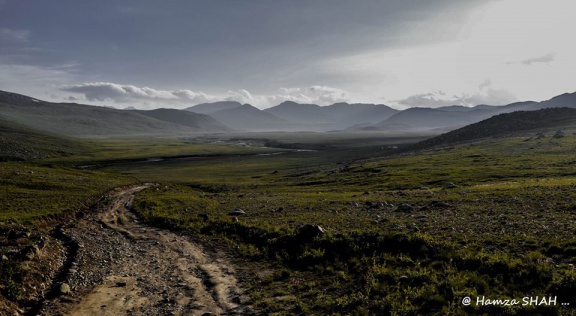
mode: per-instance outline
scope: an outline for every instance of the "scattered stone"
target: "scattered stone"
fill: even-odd
[[[537,132],[536,139],[538,140],[546,137],[546,136],[543,132],[539,132],[538,134]]]
[[[430,188],[426,186],[422,186],[418,188],[421,190],[429,190]]]
[[[2,261],[8,261],[9,260],[7,256],[6,255],[2,255],[1,258]]]
[[[127,283],[125,282],[117,282],[116,285],[118,287],[123,287],[127,286]]]
[[[202,214],[198,214],[198,217],[203,219],[205,221],[209,221],[209,215],[205,213],[200,213]]]

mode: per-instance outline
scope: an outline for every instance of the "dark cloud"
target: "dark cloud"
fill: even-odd
[[[487,2],[482,0],[461,1],[453,0],[423,1],[370,0],[355,2],[346,0],[290,1],[253,0],[249,1],[224,0],[210,1],[173,1],[164,4],[154,0],[126,0],[115,7],[98,1],[79,1],[66,0],[55,2],[40,1],[33,6],[24,1],[9,1],[0,15],[0,19],[13,30],[29,30],[33,32],[36,46],[43,51],[28,54],[28,61],[38,63],[42,66],[67,63],[71,60],[81,63],[80,71],[98,78],[105,74],[106,81],[123,82],[144,82],[148,85],[164,85],[168,82],[184,82],[204,90],[225,86],[223,91],[245,87],[253,89],[275,89],[280,86],[295,85],[311,85],[315,82],[328,82],[320,74],[309,71],[310,66],[326,58],[346,55],[372,48],[378,48],[429,41],[432,36],[424,29],[409,36],[403,36],[404,32],[442,14],[450,13],[450,21],[458,20],[472,7]],[[0,47],[0,55],[9,50]]]

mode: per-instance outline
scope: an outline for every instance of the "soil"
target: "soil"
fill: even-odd
[[[68,240],[69,255],[60,281],[38,306],[34,314],[47,315],[248,315],[253,313],[237,281],[235,270],[228,257],[223,253],[212,249],[208,251],[187,236],[145,225],[130,211],[134,194],[147,186],[142,185],[118,190],[99,203],[84,216],[61,229],[64,240]]]

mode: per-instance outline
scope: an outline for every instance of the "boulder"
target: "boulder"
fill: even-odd
[[[297,236],[304,239],[310,240],[325,234],[325,231],[321,226],[317,225],[306,224],[306,225],[301,226],[298,230]]]
[[[236,208],[235,210],[227,214],[230,216],[234,216],[245,215],[246,213],[245,211],[239,208]]]

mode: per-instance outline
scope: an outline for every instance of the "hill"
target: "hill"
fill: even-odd
[[[242,104],[238,102],[232,101],[223,101],[219,102],[207,103],[198,104],[194,106],[184,109],[187,111],[203,114],[208,114],[213,113],[217,111],[231,109],[236,108],[242,106]]]
[[[260,110],[248,104],[246,104],[239,107],[219,111],[209,114],[219,122],[230,128],[237,130],[249,130],[256,131],[275,130],[290,129],[291,125],[290,123],[269,113]]]
[[[383,130],[388,129],[392,126],[407,126],[411,129],[433,129],[447,127],[457,128],[478,121],[491,115],[485,110],[455,111],[446,111],[441,109],[423,108],[410,108],[393,115],[389,118],[375,125],[377,130]]]
[[[52,103],[9,92],[0,91],[0,117],[7,121],[11,121],[39,130],[77,137],[106,136],[168,135],[187,134],[197,132],[203,132],[205,127],[208,131],[215,132],[215,124],[208,118],[203,118],[193,127],[155,118],[142,114],[137,111],[115,109],[72,103]],[[205,122],[210,123],[205,126]]]
[[[175,123],[181,125],[190,127],[207,132],[218,132],[231,131],[227,128],[210,116],[183,110],[169,109],[162,108],[148,111],[137,110],[138,113],[156,119],[163,121]]]
[[[433,147],[450,145],[493,137],[500,137],[523,132],[540,130],[544,129],[553,130],[557,130],[568,126],[572,126],[576,125],[576,109],[568,108],[548,108],[546,109],[531,111],[520,111],[509,113],[500,114],[487,119],[444,134],[420,142],[409,147],[409,149],[424,149]]]
[[[395,126],[406,126],[412,129],[423,129],[428,130],[452,128],[453,129],[484,120],[498,114],[509,113],[517,111],[533,111],[547,108],[560,107],[576,108],[576,93],[566,93],[545,101],[539,102],[529,101],[517,102],[506,105],[500,106],[478,105],[471,108],[467,108],[459,106],[452,106],[436,108],[411,108],[397,113],[385,120],[372,126],[357,126],[352,129],[389,130]]]
[[[16,123],[0,119],[0,161],[22,160],[44,158],[67,156],[77,151],[81,145],[74,141],[65,137],[60,137],[56,135],[52,135],[20,125]]]
[[[382,104],[377,105],[373,104],[360,104],[337,103],[327,106],[321,106],[314,104],[301,104],[290,101],[286,101],[274,107],[264,110],[265,112],[273,114],[278,117],[290,122],[302,124],[307,124],[309,128],[326,130],[337,129],[342,129],[357,124],[372,124],[383,120],[389,117],[398,111]]]

